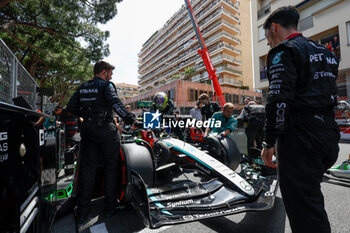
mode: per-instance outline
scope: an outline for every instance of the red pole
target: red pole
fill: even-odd
[[[185,0],[186,6],[187,4],[187,9],[193,25],[199,43],[201,48],[197,51],[203,60],[205,66],[209,76],[209,78],[212,82],[214,90],[218,99],[219,103],[221,107],[225,104],[225,100],[222,92],[221,87],[217,78],[216,71],[212,64],[209,53],[207,47],[206,47],[201,33],[198,24],[194,15],[193,10],[190,4],[189,0]],[[213,98],[215,101],[215,96],[213,92]]]

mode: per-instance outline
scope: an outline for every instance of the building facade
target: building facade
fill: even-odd
[[[115,83],[115,84],[119,98],[123,101],[124,100],[126,100],[134,96],[138,95],[139,92],[138,91],[139,86],[137,85],[128,84],[124,83]]]
[[[267,0],[259,0],[255,1],[251,1],[252,17],[253,47],[254,55],[253,65],[254,63],[254,73],[255,87],[263,90],[263,103],[268,93],[268,83],[265,70],[267,54],[269,49],[265,35],[263,25],[269,14],[278,8],[282,6],[292,5],[296,6],[300,14],[300,19],[298,29],[306,37],[308,37],[332,50],[335,55],[339,57],[339,75],[337,80],[339,100],[340,99],[349,101],[350,91],[350,5],[350,1],[346,0]],[[332,48],[332,44],[336,43],[337,40],[339,43],[339,48]]]
[[[123,102],[125,104],[130,104],[132,108],[134,113],[141,113],[144,109],[139,107],[138,103],[147,101],[151,102],[153,100],[153,96],[158,92],[165,92],[169,98],[174,101],[175,110],[179,111],[182,114],[188,114],[191,108],[193,108],[198,100],[199,95],[203,93],[207,93],[212,101],[213,93],[210,85],[203,83],[188,81],[182,79],[180,80],[174,80],[167,83],[163,85],[128,99]],[[242,107],[242,104],[245,97],[250,97],[258,102],[262,101],[261,100],[261,93],[253,91],[240,89],[236,89],[232,93],[232,88],[225,86],[222,89],[226,102],[232,102],[236,107],[236,113],[238,113]],[[187,90],[189,91],[182,91]]]
[[[200,56],[197,51],[200,47],[185,5],[183,5],[180,10],[173,15],[162,28],[153,34],[143,45],[139,55],[139,83],[141,96],[145,99],[151,99],[154,93],[162,90],[167,92],[176,104],[185,108],[194,106],[199,94],[206,92],[211,97],[212,93],[211,82],[208,78],[208,74]],[[234,102],[232,98],[238,98],[237,104],[241,104],[242,93],[248,89],[253,90],[252,67],[252,57],[250,24],[250,1],[226,0],[191,0],[191,4],[205,43],[207,47],[221,87],[225,96],[226,101]],[[166,89],[171,83],[176,86],[176,90]],[[195,85],[200,85],[202,89],[195,89]],[[261,95],[257,93],[257,98]],[[181,93],[181,95],[174,94]]]

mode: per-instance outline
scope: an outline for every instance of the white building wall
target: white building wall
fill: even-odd
[[[344,72],[350,68],[350,45],[348,37],[349,32],[346,23],[350,21],[350,0],[323,0],[307,8],[301,12],[302,19],[313,14],[314,26],[302,32],[304,36],[309,37],[317,34],[338,26],[339,34],[341,58],[339,70]],[[260,81],[260,66],[259,58],[266,55],[269,50],[266,39],[258,41],[258,28],[263,25],[269,14],[266,15],[258,20],[257,15],[259,4],[258,0],[256,1],[252,1],[252,24],[253,32],[254,56],[253,60],[254,66],[255,88],[266,88],[268,85],[268,80]],[[298,0],[270,0],[271,8],[270,13],[280,7],[290,5],[297,5],[304,1]],[[333,3],[340,3],[321,12],[317,12],[321,9],[328,6]],[[349,84],[349,73],[347,73],[348,93],[349,97]]]

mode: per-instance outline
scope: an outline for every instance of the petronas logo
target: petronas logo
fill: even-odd
[[[285,51],[280,51],[282,52],[277,53],[273,59],[272,62],[272,64],[276,64],[280,62],[281,60],[281,56],[284,52]]]

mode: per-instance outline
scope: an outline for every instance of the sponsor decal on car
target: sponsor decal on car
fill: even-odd
[[[170,202],[166,203],[166,206],[169,207],[173,207],[185,205],[192,204],[195,202],[191,199],[188,200],[183,200],[175,202]]]
[[[277,180],[273,180],[273,181],[270,187],[270,190],[266,192],[265,192],[264,196],[265,194],[265,197],[269,197],[274,196],[274,192],[276,188],[277,184]]]
[[[8,153],[7,153],[9,148],[8,147],[8,141],[7,143],[8,137],[8,133],[6,132],[0,132],[0,163],[4,162],[4,161],[8,160]]]
[[[182,216],[183,219],[188,221],[197,219],[202,218],[214,217],[216,216],[227,215],[235,212],[244,210],[245,208],[245,206],[241,206],[239,207],[233,208],[231,209],[218,211],[210,213],[199,214],[189,215]]]

